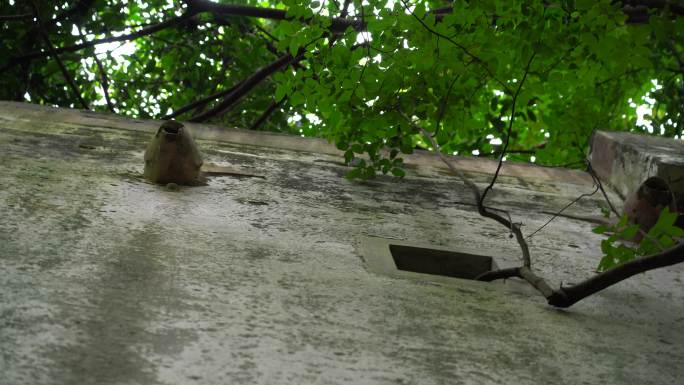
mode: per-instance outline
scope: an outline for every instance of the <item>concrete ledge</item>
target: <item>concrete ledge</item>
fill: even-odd
[[[677,198],[680,202],[679,208],[683,208],[684,190],[684,141],[659,137],[620,132],[597,131],[592,138],[590,158],[597,175],[611,186],[624,198],[641,184],[647,177],[658,176],[668,181]]]
[[[161,121],[133,119],[113,114],[83,110],[60,108],[18,102],[0,101],[1,119],[12,121],[15,127],[23,121],[34,121],[56,122],[101,128],[108,128],[153,133],[158,127]],[[195,138],[199,139],[299,151],[343,157],[343,153],[325,139],[317,138],[306,138],[286,134],[225,127],[217,125],[182,122],[191,129]],[[581,185],[592,182],[590,176],[582,171],[538,166],[533,164],[506,162],[502,168],[501,175],[539,182],[552,182],[560,180]],[[497,162],[493,160],[470,157],[448,156],[457,168],[466,172],[492,174],[496,171]],[[439,168],[445,173],[449,172],[447,168],[436,155],[428,151],[418,150],[409,155],[401,154],[406,164],[410,166]]]

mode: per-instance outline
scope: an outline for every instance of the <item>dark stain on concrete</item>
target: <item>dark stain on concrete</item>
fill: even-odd
[[[173,270],[175,262],[169,257],[174,254],[164,244],[163,229],[151,225],[140,231],[131,232],[132,236],[121,246],[102,251],[108,262],[104,263],[105,268],[96,279],[86,285],[90,288],[87,302],[93,307],[83,314],[70,306],[64,306],[62,320],[70,319],[78,331],[77,343],[51,349],[48,354],[56,364],[50,368],[56,383],[91,384],[116,384],[127,383],[158,384],[154,363],[150,362],[144,353],[148,351],[163,355],[179,354],[185,345],[196,339],[195,333],[184,329],[152,330],[147,328],[155,320],[169,316],[178,317],[178,312],[188,307],[181,301],[182,295],[175,287]]]

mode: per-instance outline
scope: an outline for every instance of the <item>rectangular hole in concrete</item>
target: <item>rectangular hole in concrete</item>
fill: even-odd
[[[399,270],[410,271],[420,273],[445,276],[466,279],[473,279],[485,272],[492,270],[493,258],[491,257],[458,252],[389,244],[391,254],[396,266]]]

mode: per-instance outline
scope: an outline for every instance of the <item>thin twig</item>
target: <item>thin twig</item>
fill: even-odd
[[[280,40],[274,36],[258,24],[254,24],[254,27],[258,30],[260,31],[267,36],[272,40],[276,42],[277,42]]]
[[[458,79],[460,78],[460,74],[454,77],[447,90],[447,92],[441,103],[439,115],[438,115],[435,127],[435,132],[434,134],[436,137],[440,129],[440,125],[445,114],[448,101],[450,95],[453,87]]]
[[[412,121],[412,120],[401,111],[400,112],[407,121],[421,132],[423,136],[427,138],[431,143],[434,150],[438,155],[442,161],[449,169],[452,173],[460,178],[473,193],[475,199],[476,205],[480,200],[480,192],[478,187],[459,170],[455,168],[452,164],[441,151],[441,149],[439,145],[432,136],[432,135],[423,128],[416,125]]]
[[[96,52],[93,52],[93,58],[98,68],[99,73],[101,78],[101,84],[106,103],[110,112],[116,113],[115,108],[110,98],[109,93],[109,83],[106,72],[102,63],[97,56]],[[86,39],[82,32],[80,27],[77,26],[77,30],[79,35],[82,39]]]
[[[612,212],[619,218],[621,216],[612,204],[606,192],[603,187],[600,179],[593,168],[591,163],[588,159],[587,161],[587,171],[592,177],[595,182],[598,186],[603,195],[605,200],[609,206]]]
[[[344,1],[342,9],[340,13],[340,18],[343,19],[347,17],[348,15],[348,10],[351,3],[351,0],[346,0]]]
[[[545,223],[537,229],[534,232],[527,236],[527,239],[529,239],[543,229],[557,217],[560,216],[563,212],[565,210],[576,203],[581,199],[585,197],[593,196],[599,189],[599,184],[594,182],[595,190],[591,193],[584,193],[579,196],[564,206],[561,210],[556,213]]]
[[[93,56],[101,76],[101,84],[106,102],[109,110],[113,113],[116,113],[113,103],[110,98],[109,91],[109,82],[105,71],[102,63],[94,52]]]
[[[30,19],[33,15],[29,13],[25,14],[7,15],[0,15],[0,22],[11,21],[21,21],[25,19]]]
[[[529,72],[529,68],[537,52],[533,52],[529,59],[525,68],[524,74],[513,96],[512,101],[511,112],[509,120],[509,124],[507,132],[506,141],[502,150],[495,173],[489,185],[484,190],[481,199],[483,205],[487,194],[493,187],[500,172],[507,149],[510,142],[513,124],[515,117],[515,111],[517,99]]]
[[[358,87],[362,83],[364,74],[368,65],[369,61],[371,61],[369,45],[366,45],[366,60],[365,60],[360,73],[359,78],[355,83],[352,91],[352,95],[355,95],[356,91]],[[361,20],[365,25],[365,17],[363,5],[361,5]],[[369,34],[367,31],[359,33],[367,40]],[[350,97],[349,103],[352,104],[352,100]]]
[[[255,130],[259,128],[270,116],[273,112],[283,104],[289,97],[285,96],[279,101],[275,101],[271,103],[271,104],[260,116],[249,128],[249,130]]]
[[[133,40],[145,36],[150,35],[167,28],[175,26],[193,17],[196,13],[187,12],[184,14],[144,28],[138,31],[128,34],[97,39],[69,46],[54,49],[54,52],[36,51],[10,58],[10,63],[2,69],[4,69],[13,64],[27,60],[59,54],[66,52],[74,52],[86,48],[106,43]]]
[[[404,7],[406,11],[410,13],[414,19],[415,19],[428,31],[433,34],[446,40],[457,47],[465,54],[479,64],[490,76],[493,79],[503,87],[505,91],[510,92],[510,88],[503,82],[498,79],[493,73],[487,64],[480,58],[471,52],[463,45],[455,41],[451,38],[431,28],[422,20],[410,10],[408,6],[404,0],[400,0]]]
[[[455,168],[442,152],[438,144],[430,134],[424,129],[416,125],[403,111],[399,110],[399,112],[411,125],[422,133],[431,143],[433,148],[440,158],[447,166],[453,174],[459,177],[473,193],[478,210],[480,215],[494,220],[508,228],[515,237],[521,249],[522,254],[523,266],[529,268],[531,265],[531,259],[528,246],[520,229],[520,225],[513,223],[509,215],[507,219],[489,210],[483,205],[480,192],[476,185],[471,181],[459,170]],[[507,212],[500,210],[507,214]]]
[[[40,15],[38,6],[36,4],[35,0],[32,0],[31,3],[38,28],[42,38],[47,46],[49,51],[57,63],[62,73],[73,92],[74,93],[84,109],[89,110],[89,106],[88,105],[81,95],[80,91],[73,78],[56,52],[55,48],[51,42],[48,35],[43,26],[42,19]]]

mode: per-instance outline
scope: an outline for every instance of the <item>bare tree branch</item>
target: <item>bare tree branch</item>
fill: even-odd
[[[460,49],[465,55],[469,57],[475,62],[479,64],[489,75],[493,79],[503,87],[506,92],[510,93],[510,89],[508,85],[498,79],[493,73],[487,64],[482,59],[471,52],[466,47],[450,38],[450,37],[440,33],[429,27],[427,24],[411,11],[405,1],[406,0],[400,0],[404,7],[406,11],[410,13],[426,30],[438,37],[446,40]]]
[[[620,215],[613,205],[608,197],[606,192],[603,187],[602,183],[600,179],[593,168],[591,163],[589,160],[587,163],[587,172],[589,172],[592,177],[603,195],[605,200],[609,206],[612,213],[619,219]]]
[[[564,287],[554,291],[551,296],[546,297],[550,305],[558,307],[568,307],[584,298],[632,276],[650,270],[675,264],[684,262],[684,242],[678,244],[662,252],[630,261],[617,266],[575,285],[568,287]]]
[[[29,19],[33,17],[33,14],[28,13],[26,14],[6,15],[0,15],[0,22],[11,21],[22,21],[26,19]]]
[[[613,0],[613,3],[618,3],[622,4],[621,11],[628,17],[626,22],[629,24],[635,24],[648,23],[650,14],[653,10],[659,10],[668,9],[675,16],[684,16],[684,4],[669,0]],[[446,6],[429,11],[436,15],[438,20],[441,15],[453,13],[453,6]],[[547,7],[553,6],[555,2],[545,2]]]
[[[211,109],[191,118],[190,121],[195,122],[202,122],[223,112],[233,105],[256,86],[275,72],[297,59],[288,53],[282,56],[270,64],[260,69],[243,81],[219,103]]]
[[[458,79],[462,76],[460,75],[456,75],[449,85],[445,96],[442,101],[437,119],[435,125],[435,131],[434,135],[437,135],[441,127],[441,123],[445,114],[448,101],[450,95],[453,87]]]
[[[109,83],[106,72],[102,63],[97,56],[97,54],[93,52],[93,58],[98,68],[100,75],[101,80],[101,84],[106,103],[109,111],[116,114],[115,108],[110,98],[109,93]],[[77,27],[78,34],[83,38],[84,36],[82,32],[80,27]]]
[[[527,281],[529,283],[543,295],[547,299],[554,295],[555,291],[548,285],[544,279],[538,276],[528,267],[523,266],[519,268],[520,277]]]
[[[516,272],[520,277],[524,275],[533,286],[544,293],[550,295],[550,289],[544,280],[534,275],[531,269],[531,259],[528,246],[523,235],[519,224],[513,223],[510,217],[507,219],[487,209],[484,204],[486,194],[493,186],[499,174],[510,139],[515,115],[515,105],[523,85],[529,73],[530,67],[537,52],[533,52],[528,61],[524,70],[524,73],[512,98],[512,105],[506,142],[502,151],[494,177],[482,194],[474,183],[452,165],[441,151],[440,147],[433,137],[425,130],[421,127],[417,126],[410,117],[406,116],[403,111],[399,111],[402,115],[413,127],[418,129],[431,143],[434,149],[450,170],[461,179],[472,191],[475,197],[478,209],[480,215],[494,220],[507,227],[515,237],[521,249],[523,262],[523,266],[516,270],[506,271],[510,273]],[[426,25],[411,12],[412,15],[423,24],[425,28],[431,31]],[[410,12],[404,0],[401,0],[408,12]],[[439,34],[438,36],[448,37]],[[477,59],[473,55],[473,60]],[[493,271],[492,275],[497,275]]]
[[[38,7],[35,2],[35,0],[31,0],[31,4],[38,28],[42,38],[47,46],[49,51],[58,64],[59,67],[62,73],[73,92],[85,110],[89,110],[89,106],[88,105],[81,95],[80,91],[73,78],[55,51],[55,49],[50,40],[48,35],[43,26],[43,24]]]
[[[646,21],[648,21],[649,10],[656,9],[668,9],[675,15],[684,16],[684,5],[680,2],[668,0],[620,0],[620,2],[623,6],[623,10],[631,17],[639,18],[638,12],[642,14],[641,16],[646,18]]]
[[[630,261],[617,266],[570,287],[562,287],[556,290],[550,288],[544,280],[533,273],[526,267],[503,269],[484,273],[475,279],[488,282],[494,280],[515,277],[524,279],[539,291],[547,300],[550,305],[563,308],[568,307],[583,299],[634,275],[658,268],[672,265],[684,262],[684,243],[680,243],[662,252]]]
[[[511,112],[509,120],[509,124],[507,132],[506,141],[502,150],[495,173],[490,183],[483,192],[481,199],[481,205],[483,204],[487,194],[493,187],[499,174],[510,140],[513,124],[515,117],[516,102],[525,81],[528,75],[531,64],[537,52],[533,52],[528,61],[524,71],[524,74],[512,98]]]
[[[86,48],[95,46],[100,44],[113,42],[134,40],[141,37],[153,34],[164,29],[178,25],[196,15],[190,12],[184,14],[150,26],[129,34],[118,36],[112,36],[100,39],[96,39],[78,44],[59,48],[54,48],[54,53],[49,51],[36,51],[17,56],[11,58],[8,66],[14,64],[27,60],[59,54],[66,52],[74,52]]]
[[[73,5],[59,14],[56,15],[54,19],[51,20],[51,22],[56,22],[71,18],[76,15],[80,16],[85,15],[88,10],[92,7],[96,0],[78,0],[71,2]],[[79,20],[70,20],[75,22]]]
[[[431,143],[433,148],[440,158],[446,165],[452,173],[460,178],[473,193],[478,210],[479,215],[495,220],[510,229],[511,233],[515,236],[517,241],[521,248],[523,263],[524,267],[530,267],[531,263],[531,259],[528,246],[518,224],[514,224],[510,218],[507,219],[489,210],[504,211],[502,210],[490,209],[484,206],[478,187],[459,170],[455,168],[442,152],[439,145],[429,132],[415,124],[412,119],[405,115],[402,110],[398,112],[415,128],[421,132]]]
[[[513,268],[509,268],[496,270],[488,271],[476,277],[475,280],[486,282],[489,282],[500,279],[505,279],[513,277],[517,277],[520,278],[519,267],[515,267]]]
[[[113,113],[116,113],[114,105],[110,98],[109,91],[109,83],[106,72],[102,63],[94,52],[93,57],[95,62],[98,68],[100,74],[101,80],[101,84],[103,92],[109,111]]]
[[[595,190],[590,193],[584,193],[579,196],[570,202],[557,212],[553,214],[551,218],[545,223],[529,235],[528,234],[527,239],[531,238],[536,234],[543,229],[557,217],[561,215],[565,210],[577,202],[581,199],[585,197],[593,196],[599,189],[600,184],[594,179]]]
[[[194,102],[188,104],[176,110],[172,113],[162,117],[163,120],[167,120],[172,119],[186,112],[196,108],[207,104],[214,100],[224,96],[228,95],[237,89],[242,83],[241,81],[230,88],[226,90],[220,91],[203,98]]]
[[[288,97],[286,96],[279,101],[273,101],[270,105],[259,117],[249,128],[251,130],[255,130],[259,128],[270,116],[270,115],[286,101]]]
[[[187,0],[188,7],[194,12],[210,12],[216,14],[223,14],[261,18],[279,20],[288,20],[287,11],[282,9],[278,9],[231,4],[222,4],[204,0]],[[343,31],[350,27],[356,30],[361,30],[366,27],[362,22],[354,20],[350,20],[343,18],[332,18],[330,29],[337,32]]]

